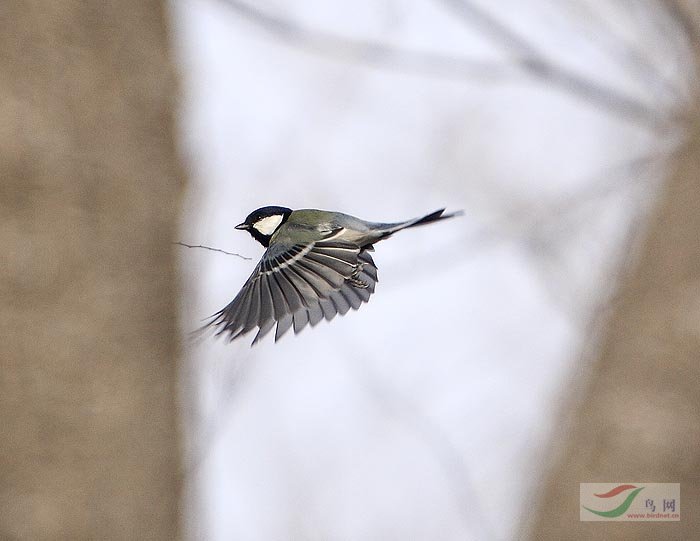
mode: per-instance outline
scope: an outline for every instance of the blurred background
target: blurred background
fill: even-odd
[[[577,401],[601,347],[599,326],[606,321],[631,254],[643,239],[674,155],[686,134],[676,121],[695,96],[694,44],[679,16],[690,26],[692,15],[669,2],[540,1],[487,3],[474,1],[256,2],[191,0],[173,3],[175,42],[184,88],[179,130],[191,180],[181,232],[184,243],[212,245],[253,259],[184,248],[179,256],[188,294],[181,313],[185,333],[235,296],[263,251],[249,236],[232,230],[251,210],[268,204],[337,210],[375,221],[397,221],[443,207],[465,210],[464,218],[408,232],[376,246],[380,280],[375,297],[357,312],[273,344],[272,337],[250,350],[249,340],[189,342],[186,353],[188,535],[197,539],[516,539],[533,518],[552,459],[547,459],[567,404]],[[564,488],[576,496],[577,483]]]
[[[95,538],[225,540],[332,540],[691,539],[697,536],[700,499],[700,144],[697,65],[700,52],[700,7],[694,1],[542,0],[381,0],[356,2],[217,0],[128,1],[88,7],[62,1],[49,11],[12,1],[1,10],[8,78],[0,84],[5,187],[3,239],[9,248],[2,325],[6,340],[0,405],[10,422],[3,450],[0,537],[11,539]],[[399,221],[442,208],[465,211],[460,218],[404,232],[375,247],[380,284],[369,303],[332,322],[250,347],[253,334],[232,343],[191,333],[235,296],[263,253],[259,243],[232,228],[254,209],[267,205],[336,210],[374,221]],[[683,521],[676,523],[580,523],[579,482],[681,482]]]

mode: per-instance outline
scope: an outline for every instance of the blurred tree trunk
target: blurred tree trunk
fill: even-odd
[[[671,167],[668,179],[631,271],[624,281],[603,333],[602,343],[581,403],[576,404],[569,423],[560,434],[560,448],[549,477],[542,489],[531,535],[536,540],[585,539],[623,540],[698,539],[700,534],[700,396],[700,121],[691,123],[689,140]],[[681,482],[681,522],[649,523],[579,522],[579,482]]]
[[[0,240],[2,255],[0,267],[0,410],[3,418],[0,445],[0,539],[175,539],[178,535],[179,464],[176,413],[176,312],[177,288],[173,248],[182,179],[175,152],[173,114],[174,76],[169,62],[164,3],[151,0],[123,0],[119,2],[33,1],[3,0],[0,10]]]

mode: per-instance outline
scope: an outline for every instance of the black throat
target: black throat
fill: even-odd
[[[265,235],[263,234],[253,227],[249,228],[249,232],[254,239],[261,243],[264,247],[268,247],[272,235]]]

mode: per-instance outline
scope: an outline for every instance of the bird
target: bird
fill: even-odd
[[[252,211],[235,229],[246,231],[267,250],[240,291],[230,303],[211,316],[202,329],[213,329],[216,336],[224,335],[230,342],[258,328],[257,333],[251,345],[254,345],[275,327],[275,343],[292,327],[296,335],[309,324],[312,328],[323,319],[330,321],[338,314],[345,315],[351,308],[356,310],[370,299],[378,280],[377,267],[370,253],[374,251],[374,244],[391,236],[401,230],[440,221],[461,215],[461,211],[445,214],[444,208],[417,218],[395,223],[382,223],[366,221],[350,215],[338,212],[310,209],[293,210],[283,206],[265,206]]]

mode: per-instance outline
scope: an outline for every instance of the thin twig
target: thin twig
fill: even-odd
[[[219,0],[225,5],[249,21],[275,37],[295,46],[323,55],[400,71],[480,83],[514,77],[521,73],[552,85],[614,114],[643,123],[656,131],[664,128],[668,122],[651,108],[616,90],[552,63],[525,39],[517,35],[495,18],[468,2],[460,0],[440,0],[468,22],[481,29],[506,46],[516,55],[507,62],[479,61],[471,59],[395,47],[381,43],[345,37],[304,26],[260,10],[245,2],[238,0]]]
[[[576,2],[565,2],[561,4],[564,9],[569,9],[572,15],[569,20],[576,21],[585,33],[586,26],[590,31],[589,40],[596,42],[598,46],[604,47],[609,55],[628,71],[630,76],[635,78],[643,84],[659,90],[678,104],[683,101],[680,90],[673,84],[663,72],[640,48],[638,44],[623,36],[612,25],[609,17],[601,15],[600,10],[593,7],[590,2],[583,0]],[[551,0],[554,5],[558,2]]]
[[[241,255],[237,253],[229,252],[224,250],[203,245],[192,245],[184,243],[179,241],[175,241],[174,244],[190,248],[199,248],[222,253],[229,255],[235,256],[245,260],[251,260],[252,258]]]
[[[220,2],[254,25],[271,35],[286,42],[290,45],[318,54],[344,60],[403,72],[482,83],[518,76],[517,66],[510,61],[499,63],[398,47],[374,41],[362,40],[341,36],[296,23],[275,15],[270,14],[239,0],[220,0]]]
[[[547,82],[560,89],[617,115],[641,122],[657,130],[664,127],[666,123],[658,113],[644,104],[612,88],[574,72],[549,60],[546,56],[526,39],[517,34],[493,16],[468,0],[438,0],[471,27],[477,29],[519,56],[513,60],[523,72],[532,77]]]
[[[542,207],[520,206],[506,210],[494,218],[476,227],[451,244],[440,249],[436,248],[430,252],[430,257],[439,260],[449,260],[454,264],[470,260],[483,254],[486,250],[506,242],[518,242],[545,228],[555,228],[556,224],[586,204],[592,204],[615,193],[620,193],[651,181],[639,181],[640,173],[673,156],[676,151],[674,144],[653,153],[646,153],[629,160],[603,168],[592,175],[587,176],[587,180],[578,182],[586,188],[560,198]],[[382,290],[390,290],[399,287],[402,281],[413,280],[425,274],[435,277],[435,273],[445,271],[448,267],[442,267],[428,271],[426,267],[417,264],[408,258],[404,261],[400,260],[394,265],[398,269],[411,269],[410,276],[394,276],[399,279],[392,283],[386,282]]]
[[[657,9],[665,14],[668,19],[674,24],[677,30],[674,34],[679,37],[686,50],[680,54],[684,54],[684,61],[683,73],[686,93],[690,102],[695,101],[698,93],[697,85],[698,71],[700,68],[696,59],[697,55],[692,53],[700,44],[700,31],[691,14],[688,10],[681,6],[678,0],[665,0],[657,3]]]
[[[660,2],[660,7],[664,9],[668,15],[677,25],[682,32],[689,45],[692,47],[697,46],[700,41],[700,32],[697,26],[692,19],[691,15],[685,11],[685,9],[679,5],[678,0],[668,0]]]

